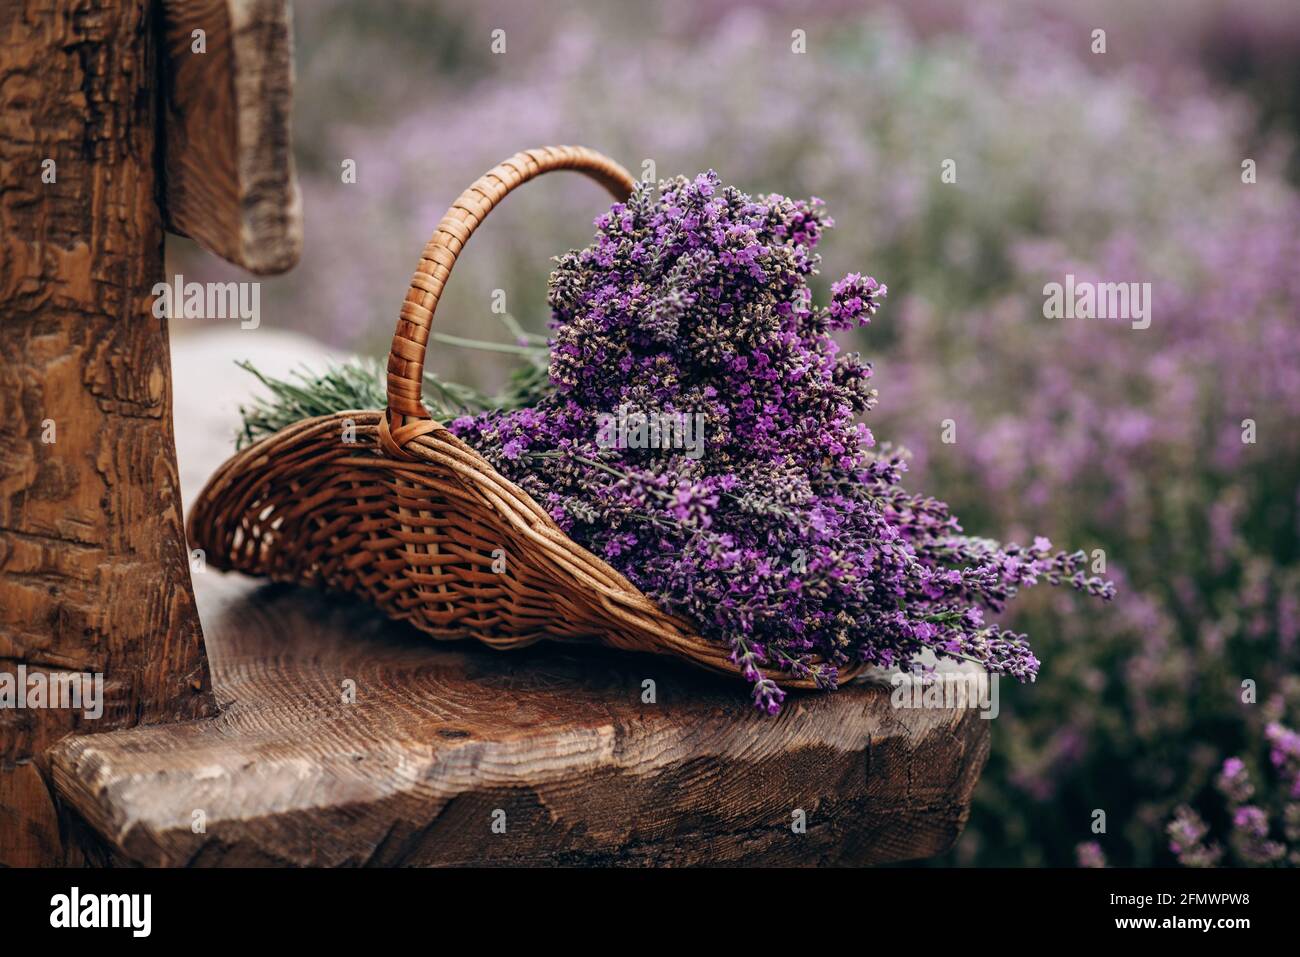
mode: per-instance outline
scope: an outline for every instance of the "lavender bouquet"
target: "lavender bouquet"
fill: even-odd
[[[876,403],[869,363],[838,348],[830,333],[869,323],[887,293],[884,284],[854,273],[833,284],[829,306],[814,306],[808,281],[819,265],[814,249],[830,222],[820,202],[749,196],[708,174],[661,183],[659,193],[644,187],[600,217],[592,245],[561,257],[549,283],[552,329],[549,389],[530,407],[457,418],[450,427],[545,507],[565,532],[619,570],[662,607],[693,622],[703,636],[728,646],[759,707],[776,714],[785,694],[760,668],[814,679],[822,688],[835,688],[838,667],[859,661],[886,667],[907,664],[923,652],[975,661],[992,672],[1032,680],[1040,666],[1025,638],[984,620],[984,610],[998,612],[1020,587],[1043,579],[1109,598],[1114,586],[1083,574],[1083,553],[1054,552],[1042,537],[1027,548],[966,536],[943,503],[902,489],[905,454],[877,444],[858,417]]]
[[[819,201],[747,196],[709,173],[642,188],[598,218],[593,244],[561,257],[549,283],[552,326],[548,377],[520,404],[457,415],[449,427],[542,505],[569,536],[614,566],[661,607],[694,623],[702,636],[728,647],[759,708],[775,715],[786,695],[769,673],[787,673],[833,690],[841,667],[854,663],[910,667],[924,652],[976,662],[992,673],[1033,681],[1040,666],[1025,637],[984,620],[985,611],[999,612],[1020,587],[1044,580],[1110,599],[1112,584],[1084,574],[1084,553],[1055,552],[1043,537],[1028,547],[967,536],[942,502],[903,489],[906,454],[877,443],[859,417],[876,403],[869,364],[853,353],[841,353],[831,333],[868,324],[886,295],[886,286],[855,272],[832,284],[830,305],[815,307],[808,279],[817,273],[816,245],[831,222]]]

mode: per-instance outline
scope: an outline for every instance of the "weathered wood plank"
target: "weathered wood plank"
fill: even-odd
[[[166,225],[170,231],[189,236],[209,251],[259,274],[280,273],[296,264],[302,245],[301,207],[291,146],[292,62],[289,0],[163,0],[163,98]]]
[[[764,718],[745,702],[743,687],[666,659],[555,645],[502,654],[474,645],[441,645],[350,600],[210,573],[198,577],[197,587],[222,714],[217,720],[66,739],[51,754],[59,796],[101,835],[117,860],[152,865],[324,865],[871,863],[929,856],[947,849],[959,833],[987,750],[987,724],[973,711],[891,708],[888,687],[861,684],[830,695],[792,696],[779,719]],[[642,703],[642,682],[655,681],[657,703]],[[791,830],[796,809],[806,812],[807,833]]]

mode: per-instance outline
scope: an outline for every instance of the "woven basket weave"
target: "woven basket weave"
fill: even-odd
[[[190,513],[187,528],[190,545],[205,550],[207,563],[216,568],[352,593],[439,639],[476,638],[496,648],[518,648],[542,639],[594,640],[623,649],[674,655],[721,673],[738,675],[725,647],[698,636],[689,624],[664,612],[618,572],[566,536],[539,505],[431,417],[423,405],[421,390],[426,347],[436,306],[457,255],[488,213],[515,187],[545,172],[568,169],[585,173],[622,201],[632,192],[634,181],[619,164],[587,148],[562,146],[522,151],[486,173],[454,202],[424,250],[401,310],[388,359],[387,410],[355,410],[304,420],[263,439],[232,457],[212,476]],[[786,687],[812,687],[812,680],[782,675]],[[861,670],[842,669],[842,681]]]

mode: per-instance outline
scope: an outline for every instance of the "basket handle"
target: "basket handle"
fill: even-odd
[[[462,193],[445,214],[423,252],[401,310],[389,353],[387,383],[388,414],[381,428],[383,445],[391,451],[400,451],[407,441],[438,427],[421,401],[425,354],[433,316],[449,274],[463,246],[488,213],[513,189],[538,175],[555,170],[573,169],[597,181],[619,200],[627,199],[634,187],[634,180],[623,167],[600,153],[582,146],[553,146],[521,151],[493,168]]]

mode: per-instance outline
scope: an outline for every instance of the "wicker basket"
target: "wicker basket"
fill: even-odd
[[[190,546],[203,549],[211,567],[358,594],[385,612],[440,639],[476,638],[496,648],[517,648],[542,639],[594,640],[623,649],[675,655],[724,674],[738,675],[725,647],[696,635],[689,624],[664,612],[618,572],[566,536],[540,506],[430,416],[421,401],[423,366],[433,316],[448,275],[466,241],[497,203],[517,186],[545,172],[569,169],[587,174],[620,200],[628,197],[635,183],[621,166],[591,149],[561,146],[522,151],[489,171],[456,199],[425,248],[400,313],[388,361],[387,410],[355,410],[304,420],[259,441],[227,461],[211,478],[190,512],[187,529]],[[812,687],[811,680],[783,676],[786,687]],[[841,672],[844,681],[860,669]]]

